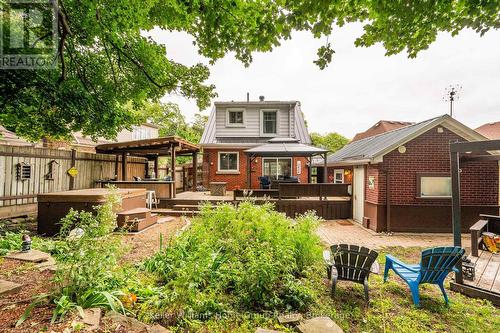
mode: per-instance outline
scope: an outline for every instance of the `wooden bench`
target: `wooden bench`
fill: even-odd
[[[471,237],[471,255],[477,257],[479,256],[479,247],[482,241],[482,233],[487,232],[500,233],[500,216],[488,215],[484,214],[480,214],[480,218],[475,224],[470,227]]]
[[[487,228],[488,222],[488,220],[480,220],[470,227],[471,239],[471,252],[472,256],[478,257],[478,252],[480,244],[482,241],[481,235],[483,231],[483,229]]]

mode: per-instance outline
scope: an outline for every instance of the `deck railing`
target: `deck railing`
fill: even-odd
[[[291,183],[280,183],[278,189],[280,199],[285,198],[317,197],[321,200],[328,197],[345,197],[350,196],[350,184],[344,184],[322,183],[313,184]]]

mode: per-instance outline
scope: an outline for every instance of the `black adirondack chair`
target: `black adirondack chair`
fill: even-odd
[[[378,256],[377,252],[362,246],[343,244],[336,245],[332,245],[330,249],[323,252],[324,258],[326,266],[328,279],[332,279],[331,296],[335,296],[336,285],[338,280],[343,280],[356,282],[364,285],[365,298],[367,303],[369,302],[368,285],[368,280],[371,269],[372,266]]]

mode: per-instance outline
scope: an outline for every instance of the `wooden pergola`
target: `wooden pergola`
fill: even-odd
[[[486,141],[464,142],[454,142],[450,143],[451,183],[452,181],[452,225],[454,240],[454,246],[462,247],[461,238],[461,207],[460,184],[460,161],[500,161],[500,140],[488,140]],[[455,276],[455,283],[459,285],[464,285],[461,266],[461,262],[459,262],[459,269]],[[482,298],[492,298],[491,293],[486,291],[477,290],[472,293]],[[499,294],[492,296],[498,298]]]
[[[147,158],[150,161],[154,161],[154,170],[156,175],[158,175],[158,158],[161,156],[171,156],[172,181],[175,182],[176,174],[175,176],[176,156],[192,156],[193,162],[193,183],[192,190],[196,192],[197,176],[197,155],[200,149],[199,146],[176,136],[163,137],[148,139],[120,142],[107,144],[103,144],[96,146],[96,153],[112,154],[116,155],[115,168],[115,174],[118,174],[119,157],[121,156],[122,170],[121,180],[127,180],[127,155]]]

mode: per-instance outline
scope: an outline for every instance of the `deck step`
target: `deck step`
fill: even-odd
[[[160,215],[161,216],[194,216],[199,214],[199,211],[195,210],[184,210],[165,208],[161,208],[163,209],[154,209],[153,212]]]
[[[137,232],[145,229],[157,223],[159,218],[159,217],[156,213],[145,218],[137,218],[127,219],[124,221],[118,221],[118,227],[121,228],[125,229],[130,232]]]
[[[198,211],[200,207],[200,205],[196,204],[175,204],[174,206],[173,204],[173,209],[176,210],[187,210]]]

